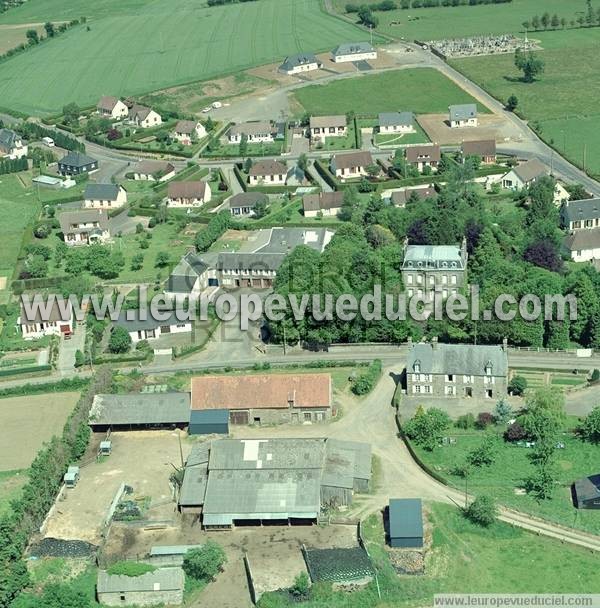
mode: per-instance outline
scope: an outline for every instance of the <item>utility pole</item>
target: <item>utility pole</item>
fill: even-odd
[[[286,355],[286,328],[285,323],[284,321],[283,328],[283,354]]]

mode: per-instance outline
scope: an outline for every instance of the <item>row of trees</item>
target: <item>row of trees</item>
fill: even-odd
[[[555,13],[551,15],[548,11],[541,15],[536,15],[522,23],[523,28],[527,31],[533,30],[535,31],[553,29],[564,28],[568,25],[573,28],[576,27],[589,27],[600,26],[600,8],[594,9],[591,3],[591,0],[587,0],[585,13],[578,13],[576,17],[569,19],[562,17]]]
[[[23,157],[19,159],[0,159],[0,175],[14,173],[27,170],[28,168],[28,161],[26,157]]]
[[[397,2],[393,0],[383,0],[380,2],[368,5],[371,10],[376,11],[389,11],[397,9],[412,9],[442,7],[473,6],[485,4],[499,4],[512,2],[512,0],[400,0]],[[345,7],[346,13],[358,13],[360,9],[363,5],[348,3]]]

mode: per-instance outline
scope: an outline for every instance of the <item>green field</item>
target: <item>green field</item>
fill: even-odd
[[[398,576],[390,563],[389,554],[384,545],[384,533],[381,515],[370,516],[362,525],[363,538],[378,575],[377,585],[374,581],[363,589],[351,593],[332,590],[330,585],[320,583],[313,586],[310,599],[301,603],[304,608],[365,608],[407,606],[419,607],[432,605],[433,595],[439,593],[572,593],[580,592],[597,593],[600,588],[600,579],[597,575],[600,559],[598,555],[548,538],[538,537],[503,523],[496,523],[486,529],[476,526],[465,519],[456,508],[436,503],[428,506],[432,544],[425,557],[425,574],[421,576]],[[269,593],[262,596],[258,604],[259,608],[281,608],[299,605],[289,595]]]
[[[472,494],[485,494],[493,496],[500,503],[563,525],[582,529],[598,534],[600,533],[600,519],[594,511],[578,510],[573,507],[571,501],[570,484],[578,478],[598,472],[598,464],[600,460],[600,446],[582,442],[569,433],[562,436],[561,440],[565,445],[565,449],[557,450],[558,476],[554,497],[550,500],[538,501],[534,497],[515,493],[515,489],[523,487],[524,479],[533,472],[533,467],[528,457],[530,449],[503,442],[501,435],[498,441],[497,458],[490,467],[473,467],[468,479],[468,491]],[[434,470],[449,480],[451,484],[462,490],[465,485],[464,479],[451,473],[455,466],[464,463],[466,455],[470,450],[481,445],[484,435],[483,431],[470,430],[466,431],[454,428],[447,432],[449,436],[457,439],[455,444],[437,447],[433,452],[428,452],[415,445],[415,449],[421,459]],[[503,432],[503,428],[497,428],[499,435]]]
[[[419,124],[415,124],[415,132],[406,134],[388,134],[374,133],[374,141],[377,146],[400,146],[419,143],[429,143],[430,140]]]
[[[585,1],[579,0],[571,3],[564,0],[515,0],[504,4],[488,4],[469,6],[425,8],[404,10],[400,9],[375,13],[379,19],[378,31],[399,38],[425,40],[462,37],[483,34],[524,33],[523,22],[547,11],[551,14],[557,13],[559,17],[564,16],[569,22],[577,13],[585,10]],[[337,11],[344,15],[347,0],[333,0]],[[358,4],[370,4],[377,3],[381,0],[362,0]]]
[[[2,106],[36,114],[56,112],[72,100],[84,105],[94,104],[101,95],[137,95],[176,85],[240,71],[254,66],[283,60],[286,55],[301,51],[325,51],[341,42],[364,37],[364,33],[352,25],[322,12],[319,0],[263,0],[209,8],[195,0],[178,0],[176,5],[155,0],[103,0],[97,4],[80,0],[72,3],[37,0],[8,12],[0,19],[0,23],[56,20],[87,15],[88,24],[74,27],[66,33],[0,64],[0,98]]]
[[[429,68],[392,71],[349,79],[338,80],[325,85],[313,85],[301,88],[294,93],[294,97],[307,113],[318,115],[341,114],[352,111],[359,115],[376,116],[379,112],[396,111],[411,111],[417,114],[446,113],[449,105],[476,102],[473,98],[436,70]],[[488,109],[478,103],[479,112],[486,113]]]

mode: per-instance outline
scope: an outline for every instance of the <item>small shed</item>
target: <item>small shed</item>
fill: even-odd
[[[213,410],[191,410],[190,414],[189,433],[191,435],[224,434],[227,435],[229,432],[229,411],[225,409],[217,409]]]
[[[182,545],[166,546],[168,545],[152,546],[152,547],[149,553],[148,562],[154,565],[160,564],[162,566],[181,566],[188,551],[201,548],[203,545],[197,544],[195,545]]]
[[[415,498],[409,499],[390,499],[388,511],[388,521],[389,543],[391,547],[398,548],[421,548],[423,545],[423,527],[422,504],[421,499]]]
[[[574,484],[574,498],[575,506],[580,509],[600,509],[600,474],[597,474],[577,480]]]
[[[72,465],[68,467],[67,471],[64,476],[64,482],[67,487],[75,487],[78,481],[79,477],[79,466]]]

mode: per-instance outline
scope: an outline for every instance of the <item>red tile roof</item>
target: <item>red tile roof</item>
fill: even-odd
[[[283,409],[291,406],[299,408],[331,407],[331,378],[329,374],[267,374],[236,376],[201,376],[192,378],[191,389],[191,406],[193,410],[226,409]]]

